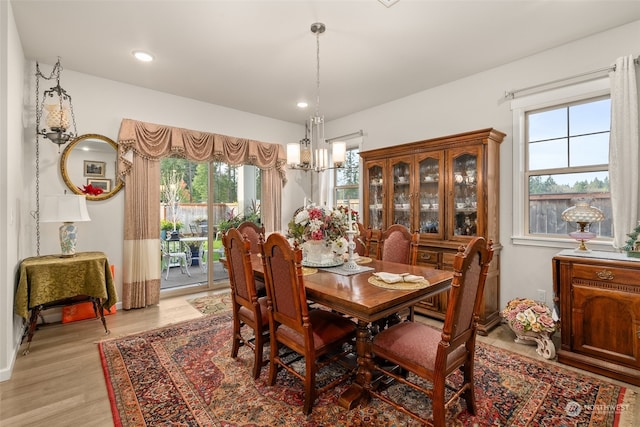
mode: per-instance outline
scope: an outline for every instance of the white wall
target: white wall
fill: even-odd
[[[512,165],[513,143],[512,114],[508,102],[503,102],[504,92],[607,67],[614,63],[617,57],[640,54],[640,20],[630,24],[587,38],[448,84],[426,91],[331,122],[327,127],[327,133],[332,135],[350,132],[354,129],[363,129],[365,133],[363,151],[420,140],[491,127],[508,134],[501,146],[500,192],[500,241],[504,247],[501,254],[501,306],[514,297],[527,297],[538,298],[537,289],[546,290],[546,303],[553,303],[551,259],[561,249],[549,247],[518,246],[511,244],[512,226]]]
[[[21,168],[23,152],[23,139],[22,128],[24,64],[22,49],[13,18],[10,2],[0,1],[0,237],[1,244],[0,253],[0,381],[8,379],[15,359],[20,338],[20,322],[14,322],[13,303],[15,276],[19,258],[19,249],[23,243],[19,237],[19,231],[22,223],[26,221],[21,211],[22,199],[25,192]]]

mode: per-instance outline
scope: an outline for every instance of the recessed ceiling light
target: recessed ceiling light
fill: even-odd
[[[304,101],[301,101],[297,103],[297,107],[303,109],[308,107],[308,103]]]
[[[136,59],[137,59],[143,62],[150,62],[154,60],[154,59],[153,55],[143,51],[133,51],[132,53]]]

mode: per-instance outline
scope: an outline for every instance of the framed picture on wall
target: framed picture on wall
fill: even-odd
[[[84,162],[84,176],[91,177],[105,177],[106,162],[86,160]]]
[[[87,179],[87,185],[90,185],[96,188],[99,188],[103,190],[103,192],[107,193],[111,191],[111,179],[94,179],[91,178]]]

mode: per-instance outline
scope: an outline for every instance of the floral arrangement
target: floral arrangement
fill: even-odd
[[[509,324],[516,334],[527,331],[552,333],[556,331],[557,325],[552,316],[550,308],[544,304],[530,299],[519,298],[509,301],[506,307],[502,310],[501,315]]]
[[[351,223],[358,220],[358,215],[356,211],[351,211],[346,207],[342,206],[332,209],[325,206],[321,206],[309,205],[304,208],[291,219],[288,224],[288,232],[287,237],[300,244],[310,241],[324,241],[327,246],[331,245],[334,253],[345,253],[347,246],[347,241],[345,237]]]

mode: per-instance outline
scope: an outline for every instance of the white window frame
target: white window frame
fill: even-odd
[[[352,188],[358,187],[358,199],[362,201],[362,188],[360,184],[361,178],[358,183],[352,186],[337,186],[337,174],[339,173],[337,169],[334,170],[333,179],[334,186],[333,189],[333,196],[334,205],[337,201],[337,191],[340,189],[349,188],[354,187]],[[358,149],[358,157],[360,152],[360,144],[351,143],[353,144],[347,144],[346,151]],[[361,177],[362,171],[362,163],[359,159],[358,164],[358,176]]]
[[[526,151],[526,112],[574,102],[605,95],[610,95],[610,79],[608,77],[559,88],[521,97],[510,102],[513,120],[513,138],[512,179],[513,187],[512,207],[513,217],[511,242],[515,245],[536,246],[563,248],[576,248],[576,241],[569,237],[532,236],[527,234],[525,229],[526,225],[525,217],[528,204],[528,184],[525,179]],[[595,249],[611,250],[612,239],[597,239],[589,242],[589,246]]]

